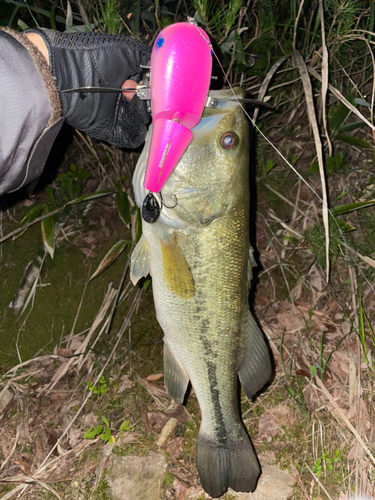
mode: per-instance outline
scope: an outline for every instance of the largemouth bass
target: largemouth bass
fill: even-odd
[[[202,419],[197,441],[197,468],[203,488],[211,497],[219,497],[229,487],[236,491],[254,491],[260,472],[260,467],[250,440],[241,419],[238,398],[238,377],[249,399],[270,379],[271,369],[268,351],[260,331],[248,308],[248,291],[251,272],[249,232],[248,131],[248,122],[237,102],[220,101],[217,109],[206,109],[200,122],[193,130],[194,138],[163,189],[161,195],[151,195],[144,201],[147,195],[143,185],[151,132],[147,137],[145,147],[137,165],[133,180],[136,202],[143,210],[143,218],[149,221],[155,220],[154,213],[160,211],[160,215],[154,223],[143,222],[143,234],[132,255],[131,277],[134,283],[147,274],[151,274],[157,318],[164,332],[164,383],[170,397],[180,403],[184,402],[190,380],[199,403]],[[216,91],[209,94],[219,98],[232,97],[231,91]],[[236,89],[237,95],[243,97],[242,90]]]

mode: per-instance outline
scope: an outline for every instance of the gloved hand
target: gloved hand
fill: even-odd
[[[148,65],[152,49],[138,41],[122,35],[111,35],[93,32],[87,33],[62,33],[47,29],[32,29],[25,33],[38,33],[43,39],[48,49],[50,68],[57,81],[58,91],[88,86],[121,88],[123,83],[130,77],[138,83],[142,77],[140,65]],[[63,115],[69,124],[95,138],[106,141],[119,148],[136,148],[144,142],[150,115],[147,111],[145,102],[135,96],[130,100],[126,99],[123,94],[107,93],[60,93]]]

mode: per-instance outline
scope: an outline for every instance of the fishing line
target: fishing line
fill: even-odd
[[[343,232],[340,227],[336,219],[328,206],[313,188],[309,184],[304,178],[296,169],[267,137],[257,125],[239,100],[229,80],[221,63],[210,42],[202,35],[196,22],[193,18],[188,18],[188,20],[192,19],[200,35],[208,44],[216,60],[229,87],[233,94],[235,100],[241,108],[252,124],[253,126],[266,141],[276,152],[291,169],[303,182],[327,209],[329,214],[332,218],[346,247],[350,247],[348,244]],[[372,291],[375,291],[375,289],[366,277],[360,267],[349,251],[349,259],[356,267]]]

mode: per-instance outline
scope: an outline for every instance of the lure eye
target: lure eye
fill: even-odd
[[[223,149],[228,150],[234,149],[237,146],[238,142],[238,138],[236,134],[232,132],[228,132],[223,134],[221,138],[220,143]]]

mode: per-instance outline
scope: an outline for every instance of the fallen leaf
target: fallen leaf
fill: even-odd
[[[25,461],[25,460],[18,459],[13,461],[22,469],[22,471],[27,475],[29,475],[31,472],[31,464]]]
[[[178,498],[186,498],[186,494],[188,487],[185,483],[180,480],[176,478],[175,478],[173,482],[173,487],[179,496]],[[181,496],[184,495],[183,497]]]
[[[158,447],[162,447],[165,442],[174,430],[178,424],[178,420],[172,417],[168,421],[164,426],[162,430],[159,438],[156,443]]]
[[[171,417],[167,415],[164,413],[156,411],[152,411],[154,412],[147,412],[147,419],[149,427],[152,432],[156,432],[158,433],[162,430],[164,426]]]
[[[146,377],[146,381],[147,380],[151,382],[155,382],[159,380],[164,376],[163,373],[160,373],[156,374],[151,374]]]
[[[68,435],[68,439],[69,445],[72,449],[76,447],[82,440],[83,438],[82,431],[79,429],[71,427],[69,430]]]
[[[286,427],[288,428],[292,425],[294,421],[294,417],[292,411],[287,404],[282,404],[274,408],[266,411],[261,417],[259,423],[259,431],[258,438],[263,441],[271,438],[283,433],[282,427]]]
[[[12,392],[7,389],[5,389],[2,393],[2,395],[0,399],[0,414],[2,413],[11,401],[13,399],[13,395]]]
[[[65,357],[71,356],[73,353],[73,349],[69,348],[61,348],[61,347],[56,349],[56,353],[55,354]]]
[[[131,380],[130,380],[128,375],[122,375],[116,391],[117,393],[121,393],[125,391],[127,389],[129,389],[133,387],[135,383]]]
[[[42,463],[45,457],[45,451],[42,440],[41,436],[38,433],[35,438],[35,453],[36,459],[38,464]]]

